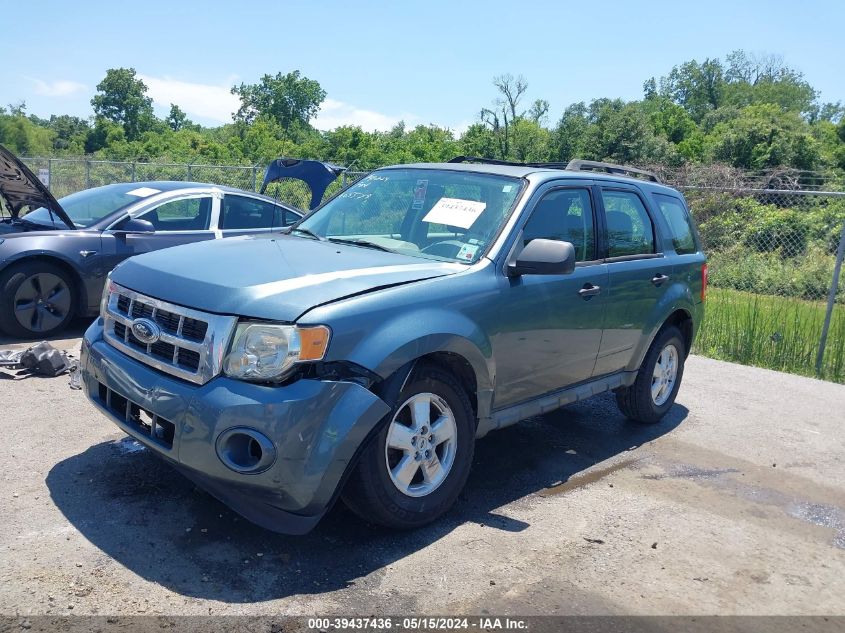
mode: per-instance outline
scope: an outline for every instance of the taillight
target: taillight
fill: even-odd
[[[708,284],[708,267],[707,263],[703,263],[701,270],[701,301],[704,301],[706,298],[706,292]]]

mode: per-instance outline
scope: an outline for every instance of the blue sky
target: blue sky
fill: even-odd
[[[316,124],[323,129],[347,122],[384,130],[402,118],[408,124],[433,123],[461,130],[476,119],[479,110],[496,96],[490,79],[500,73],[524,74],[529,84],[526,105],[538,97],[551,102],[550,120],[555,121],[569,103],[600,97],[641,98],[643,80],[668,73],[672,66],[693,58],[722,57],[734,49],[781,55],[788,64],[800,70],[826,101],[845,101],[845,2],[722,1],[676,2],[519,2],[440,0],[393,2],[277,1],[244,3],[216,1],[70,2],[40,0],[2,2],[0,29],[7,59],[0,67],[0,104],[26,102],[28,112],[42,116],[57,113],[91,116],[90,99],[108,67],[134,67],[149,86],[159,114],[175,101],[195,120],[208,125],[226,121],[235,106],[228,89],[235,83],[256,81],[261,74],[297,70],[320,83],[329,95]]]

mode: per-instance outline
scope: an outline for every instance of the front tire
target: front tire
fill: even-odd
[[[686,352],[682,334],[676,327],[670,326],[661,330],[653,342],[644,359],[634,383],[630,386],[616,390],[616,398],[619,409],[626,417],[634,421],[646,424],[658,423],[674,403],[683,375]]]
[[[434,521],[452,506],[466,483],[473,457],[475,428],[473,411],[466,392],[451,374],[435,367],[423,366],[415,371],[397,399],[397,404],[386,417],[386,423],[365,449],[341,496],[347,506],[365,520],[392,528],[411,529]]]
[[[15,265],[0,275],[0,328],[12,336],[30,339],[46,338],[64,329],[73,317],[76,309],[75,286],[68,273],[53,264],[37,261],[31,261]]]

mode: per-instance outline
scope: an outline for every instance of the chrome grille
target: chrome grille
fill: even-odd
[[[236,317],[215,315],[183,307],[140,294],[110,282],[104,328],[104,337],[111,345],[134,358],[161,371],[202,385],[220,372],[225,349],[236,323]],[[158,340],[148,343],[137,338],[132,330],[132,322],[140,318],[152,320],[161,330]]]

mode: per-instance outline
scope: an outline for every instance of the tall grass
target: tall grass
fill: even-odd
[[[762,295],[727,289],[710,287],[708,291],[704,323],[697,337],[693,351],[709,357],[815,377],[815,364],[825,311],[825,303],[771,295]],[[845,384],[845,306],[837,304],[834,308],[821,374],[817,377]]]

